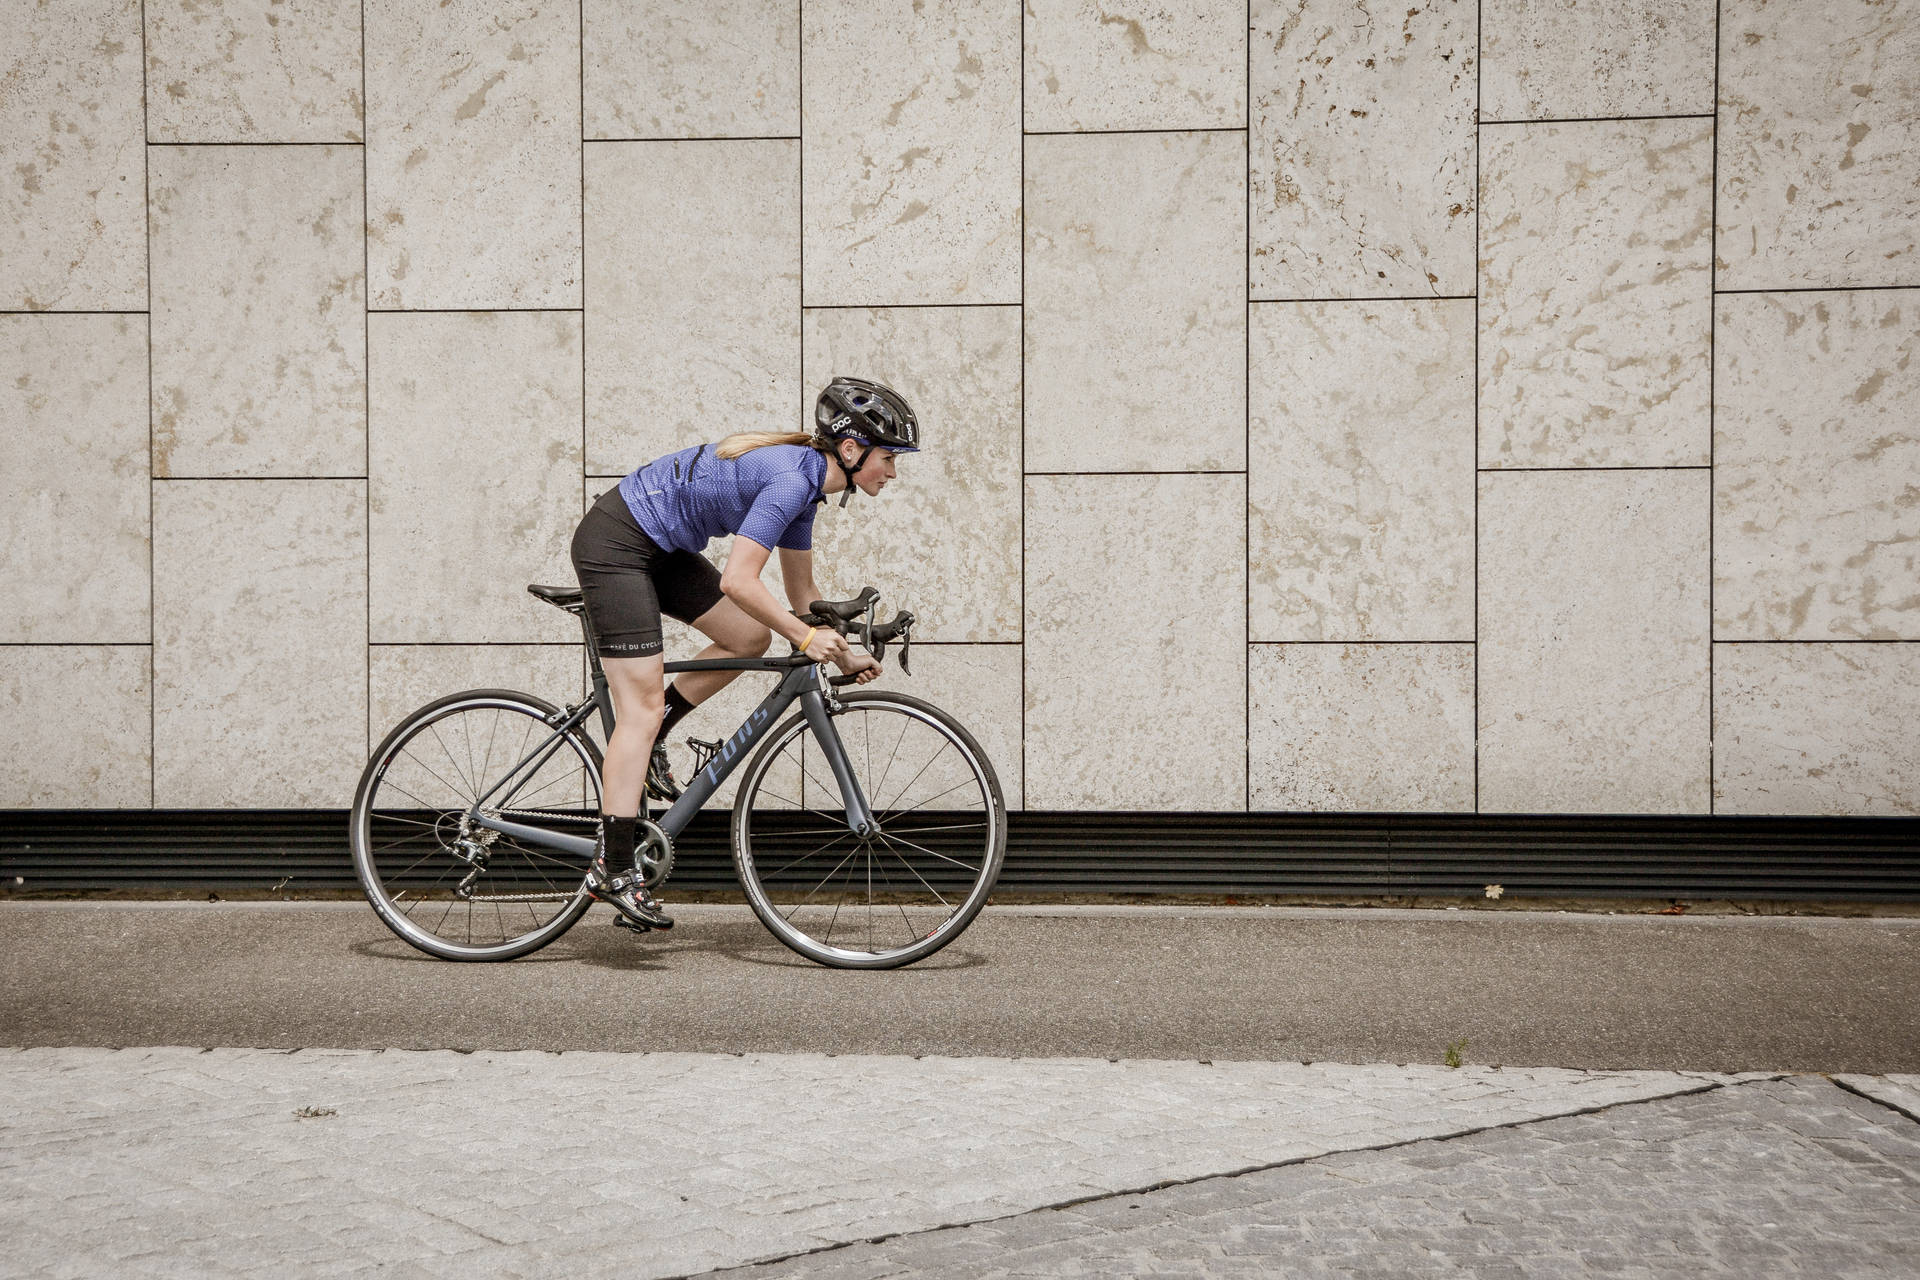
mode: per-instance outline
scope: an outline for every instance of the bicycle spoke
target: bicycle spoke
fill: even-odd
[[[930,894],[951,912],[953,907],[913,866],[909,860],[892,847],[892,843],[882,834],[881,839],[888,844],[889,851],[893,853]]]
[[[926,771],[946,750],[950,744],[942,740],[936,746],[934,753],[920,768],[895,797],[896,802],[903,797]]]
[[[446,756],[450,771],[459,774],[458,762],[440,734],[437,723],[430,722],[428,728]],[[463,777],[463,781],[470,790],[462,797],[470,801],[477,798],[478,793],[471,782]],[[456,789],[456,795],[460,793]]]
[[[900,842],[934,857],[961,867],[971,872],[979,870],[978,868],[916,843],[912,841],[904,839]]]

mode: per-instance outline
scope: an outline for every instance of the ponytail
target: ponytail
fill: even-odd
[[[814,441],[810,434],[802,432],[779,432],[752,431],[729,434],[715,446],[714,455],[724,460],[734,459],[755,448],[772,445],[808,445]]]

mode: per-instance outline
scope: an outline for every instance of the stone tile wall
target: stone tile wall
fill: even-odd
[[[93,0],[6,6],[0,25],[0,749],[0,807],[343,806],[369,748],[406,707],[460,686],[518,686],[560,702],[580,695],[582,667],[568,619],[523,594],[526,581],[569,581],[567,540],[583,502],[651,455],[739,428],[794,429],[834,371],[891,380],[920,408],[930,443],[882,498],[822,513],[819,580],[849,594],[870,580],[925,620],[917,675],[890,681],[953,707],[991,752],[1010,802],[1048,809],[1920,814],[1920,185],[1920,0],[1415,1],[1381,14],[1342,0],[722,0],[695,6],[660,0]],[[709,737],[758,698],[743,680],[686,728]]]

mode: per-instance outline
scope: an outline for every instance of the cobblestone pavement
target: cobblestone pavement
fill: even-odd
[[[1188,1179],[1211,1178],[1166,1199],[1222,1195],[1247,1169],[1494,1128],[1608,1107],[1605,1118],[1629,1114],[1630,1104],[1769,1077],[1474,1067],[856,1056],[69,1048],[0,1050],[0,1275],[341,1274],[379,1269],[399,1276],[674,1275],[771,1259],[858,1240],[990,1219],[1036,1222],[1035,1209]],[[1906,1157],[1835,1126],[1815,1134],[1867,1145],[1827,1161],[1858,1179]],[[1822,1124],[1891,1111],[1823,1083]],[[1111,1223],[1138,1211],[1122,1207],[1045,1217],[1048,1224]],[[1462,1183],[1452,1170],[1426,1170],[1433,1214]],[[894,1248],[948,1248],[946,1239],[905,1233]],[[1075,1225],[1078,1267],[1098,1267],[1083,1229]],[[854,1250],[794,1266],[859,1264]],[[1525,1163],[1513,1155],[1501,1176],[1520,1187]]]
[[[1816,1077],[1760,1081],[1461,1137],[1351,1154],[846,1248],[730,1273],[745,1280],[805,1275],[816,1280],[868,1280],[907,1275],[1309,1277],[1468,1275],[1476,1277],[1912,1277],[1920,1273],[1920,1123]]]

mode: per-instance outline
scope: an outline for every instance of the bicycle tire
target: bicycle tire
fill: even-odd
[[[356,873],[375,913],[401,939],[427,954],[454,961],[501,961],[527,955],[551,943],[581,918],[591,904],[584,885],[585,862],[486,830],[464,831],[460,819],[469,803],[499,779],[487,771],[496,741],[489,736],[484,757],[475,762],[470,733],[465,761],[446,745],[458,717],[491,711],[496,735],[503,717],[524,717],[521,751],[548,731],[558,708],[536,696],[512,690],[478,689],[451,694],[422,706],[396,724],[370,758],[356,788],[350,819],[350,840]],[[525,808],[512,799],[568,787],[566,770],[578,769],[581,792],[573,804],[571,822],[589,821],[599,812],[601,753],[589,735],[575,728],[555,751],[568,750],[573,757],[535,790],[544,762],[509,794],[507,807]],[[474,942],[474,903],[493,907],[497,939]],[[476,884],[505,884],[500,892],[470,893],[463,901],[448,884],[449,877],[471,873]],[[438,770],[410,749],[431,734],[451,759]],[[479,871],[458,852],[464,837],[481,848]],[[463,941],[444,935],[464,902],[465,929]],[[438,923],[430,926],[417,909],[446,902]],[[518,909],[526,906],[530,927],[518,932]],[[405,769],[409,788],[393,775],[396,768]],[[499,764],[503,770],[515,761],[510,749]],[[535,903],[552,906],[550,915],[536,909]]]
[[[901,815],[924,809],[927,802],[901,807],[939,756],[931,757],[888,804],[886,771],[874,778],[868,725],[866,776],[858,781],[879,823],[877,838],[854,839],[855,848],[809,892],[801,893],[841,840],[850,838],[837,788],[818,770],[808,770],[804,744],[814,737],[800,712],[778,724],[747,765],[733,808],[732,849],[736,875],[757,918],[788,948],[817,963],[836,968],[881,969],[916,963],[949,944],[969,926],[986,904],[1005,858],[1006,808],[992,764],[969,731],[944,710],[911,695],[874,691],[838,695],[839,708],[831,712],[856,776],[861,766],[847,726],[850,717],[894,714],[904,719],[888,769],[913,722],[956,750],[958,767],[975,785],[979,796],[962,795],[957,809],[928,811],[924,816],[978,814],[978,821],[903,828],[897,824]],[[873,912],[878,905],[896,945],[860,948],[831,944],[844,901],[834,903],[828,920],[829,903],[809,901],[848,867],[864,860],[864,913],[869,944],[873,936]],[[798,741],[804,792],[817,785],[830,809],[755,807],[771,768]],[[956,864],[965,872],[964,892],[950,903],[936,882],[961,880]],[[972,847],[974,836],[954,837],[948,831],[981,827],[977,865],[962,851]],[[789,859],[784,867],[768,864],[821,837],[822,847]],[[841,896],[860,893],[859,871],[847,873]],[[797,877],[791,869],[824,852],[828,857]],[[933,929],[916,935],[919,920],[938,917]],[[877,869],[883,878],[878,900],[872,875]],[[926,786],[936,786],[951,774],[939,774]],[[906,928],[890,924],[896,909]],[[833,806],[840,812],[836,834]]]

